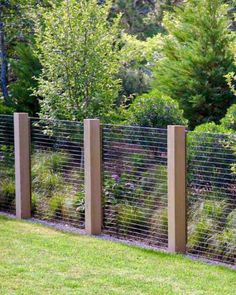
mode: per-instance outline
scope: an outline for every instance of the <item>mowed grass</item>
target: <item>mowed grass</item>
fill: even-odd
[[[130,295],[153,294],[157,295],[166,294],[236,294],[236,271],[219,266],[215,266],[193,261],[185,257],[155,252],[95,238],[60,232],[40,225],[0,217],[0,294],[83,294],[102,295],[123,294]]]

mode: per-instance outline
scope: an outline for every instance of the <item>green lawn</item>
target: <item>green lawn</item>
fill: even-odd
[[[236,286],[236,271],[218,266],[212,266],[199,262],[195,262],[185,257],[160,253],[154,251],[141,249],[95,238],[60,232],[40,225],[0,217],[0,294],[83,294],[102,295],[123,294],[130,295],[153,294],[157,295],[166,294],[235,294]]]

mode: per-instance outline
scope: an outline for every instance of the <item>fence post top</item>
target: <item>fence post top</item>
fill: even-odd
[[[167,125],[168,129],[176,129],[174,128],[179,129],[186,129],[186,126],[182,125],[168,125],[168,127]]]
[[[94,118],[96,119],[91,119],[87,118],[89,119],[84,119],[84,121],[100,121],[100,119]]]
[[[14,112],[14,116],[25,116],[26,117],[27,116],[28,118],[28,113],[24,112]]]

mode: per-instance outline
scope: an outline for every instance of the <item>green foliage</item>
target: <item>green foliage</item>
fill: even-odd
[[[65,194],[55,193],[50,199],[48,205],[49,203],[49,216],[52,218],[56,218],[60,215],[62,214],[62,209],[64,201],[65,196],[63,195]]]
[[[226,220],[226,225],[223,231],[216,236],[215,243],[212,248],[215,251],[221,255],[223,255],[229,259],[230,260],[235,256],[236,250],[236,209],[234,209],[228,216]]]
[[[42,97],[41,104],[41,116],[47,118],[51,118],[75,120],[81,120],[87,117],[97,117],[104,119],[112,109],[120,87],[120,83],[116,76],[119,70],[119,51],[118,44],[120,31],[119,26],[119,17],[115,18],[112,22],[108,22],[108,18],[111,6],[111,1],[107,1],[105,5],[98,5],[96,0],[89,1],[85,0],[79,1],[73,0],[71,1],[62,1],[61,5],[55,7],[50,11],[46,10],[42,10],[40,19],[37,23],[36,34],[37,55],[42,65],[42,73],[38,79],[39,87],[35,94]]]
[[[15,109],[11,106],[6,105],[6,104],[2,98],[1,96],[0,98],[0,114],[12,114],[14,110]]]
[[[143,190],[150,191],[150,187],[151,187],[153,192],[152,192],[151,196],[155,195],[156,199],[159,195],[161,196],[165,195],[167,192],[167,181],[164,180],[167,180],[167,167],[164,165],[155,165],[152,167],[150,167],[150,171],[148,168],[143,174],[142,172],[142,177],[140,180],[140,185]],[[154,181],[153,185],[150,185],[150,180],[154,180]],[[162,181],[157,181],[155,180],[160,179]]]
[[[22,111],[27,112],[32,115],[35,115],[39,110],[38,98],[33,95],[33,91],[37,88],[37,84],[36,77],[38,77],[41,71],[41,66],[38,60],[35,56],[33,52],[32,46],[24,44],[18,44],[15,48],[15,53],[18,57],[16,60],[14,59],[11,60],[11,67],[14,75],[17,77],[15,81],[10,84],[10,92],[15,109],[18,113]]]
[[[221,119],[221,125],[226,129],[230,129],[236,131],[236,104],[234,104],[229,108],[228,108],[227,112],[224,118]]]
[[[199,173],[203,172],[204,177],[202,177],[201,181],[205,180],[205,183],[211,183],[213,177],[215,182],[219,181],[219,185],[220,187],[221,179],[225,176],[227,179],[228,183],[233,182],[233,177],[231,180],[229,177],[233,163],[235,163],[235,153],[234,155],[235,144],[234,135],[231,136],[232,131],[228,129],[221,125],[217,125],[213,122],[200,125],[196,127],[194,131],[188,133],[187,139],[188,145],[188,159],[189,171],[188,175],[190,183],[195,172],[194,164],[198,162],[201,163],[204,161],[204,165],[199,165],[198,170]]]
[[[0,149],[0,153],[1,157],[0,162],[0,209],[4,211],[10,211],[14,208],[15,198],[15,179],[14,181],[15,176],[14,157],[14,153],[13,149],[12,142],[7,143],[8,139],[4,130],[0,136],[5,139],[6,144],[1,144]],[[6,131],[9,126],[6,124]],[[2,141],[4,142],[3,138]]]
[[[104,190],[105,201],[106,201],[113,205],[120,203],[125,200],[127,196],[131,197],[136,195],[134,194],[136,194],[134,185],[128,181],[128,173],[123,173],[120,177],[118,174],[114,173],[115,174],[109,175],[110,174],[105,175]]]
[[[9,178],[2,179],[0,182],[0,209],[6,210],[11,209],[11,206],[13,206],[15,201],[15,182],[13,178],[7,177]]]
[[[166,13],[164,20],[164,25],[168,31],[168,35],[162,37],[163,44],[161,51],[162,57],[157,63],[155,69],[155,79],[153,85],[154,88],[178,101],[184,110],[185,117],[189,120],[191,128],[203,122],[213,121],[217,122],[223,117],[228,107],[235,101],[235,97],[228,87],[224,77],[227,73],[235,70],[233,51],[231,49],[232,42],[235,42],[235,33],[228,30],[228,26],[229,20],[227,16],[228,5],[223,5],[223,0],[188,0],[180,7],[176,8],[174,13]]]
[[[120,52],[122,65],[119,72],[119,76],[122,81],[122,88],[120,92],[120,96],[126,98],[125,104],[128,105],[133,98],[141,94],[146,92],[150,89],[151,73],[151,66],[156,58],[158,54],[158,45],[160,38],[159,34],[151,38],[147,38],[145,41],[139,40],[134,36],[126,34],[122,34],[121,38],[122,42],[122,47]]]
[[[131,158],[129,168],[130,173],[122,173],[120,176],[116,173],[105,175],[104,192],[106,206],[105,223],[105,228],[111,224],[112,226],[116,225],[118,234],[131,234],[133,239],[136,235],[139,239],[146,235],[146,239],[152,243],[164,245],[167,243],[166,236],[167,208],[163,207],[163,200],[165,199],[167,192],[167,171],[165,166],[159,165],[154,165],[150,168],[150,164],[147,164],[143,155],[134,154]],[[155,235],[156,240],[153,239]]]
[[[135,206],[133,206],[129,204],[123,204],[119,207],[118,212],[118,223],[122,228],[123,231],[127,233],[127,232],[131,232],[143,227],[145,224],[145,214],[143,210]]]
[[[168,229],[168,212],[167,208],[162,208],[155,210],[151,218],[151,220],[150,233],[152,237],[155,237],[154,243],[158,243],[160,240],[162,246],[163,244],[163,243],[167,245]]]
[[[110,14],[114,15],[118,13],[122,13],[122,17],[121,22],[124,29],[128,34],[135,35],[140,39],[145,39],[153,36],[160,32],[164,32],[164,28],[162,24],[163,11],[169,10],[175,5],[183,1],[181,0],[164,0],[154,1],[144,0],[140,1],[126,0],[113,0],[113,8]]]
[[[227,203],[224,201],[219,201],[206,199],[198,202],[193,207],[190,213],[190,219],[188,225],[189,230],[189,234],[188,245],[190,249],[196,249],[204,247],[207,249],[210,245],[214,244],[215,233],[218,232],[217,229],[218,224],[223,220],[226,208],[227,208]]]
[[[228,134],[232,133],[231,130],[230,130],[225,127],[221,125],[218,125],[213,122],[208,122],[210,123],[205,123],[198,126],[193,130],[195,131],[190,132],[191,134],[202,133],[209,133],[209,135],[215,133],[224,134]],[[214,140],[213,138],[212,140]]]
[[[60,166],[64,164],[66,160],[66,155],[62,153],[56,153],[38,152],[33,155],[32,164],[32,182],[33,190],[43,196],[51,197],[56,191],[60,192],[64,188],[64,184],[62,176],[60,172]]]
[[[7,138],[7,132],[3,131],[1,135],[1,136],[5,138],[6,144],[1,144],[0,149],[1,154],[2,152],[2,157],[0,163],[1,167],[0,172],[1,177],[4,177],[4,175],[11,175],[13,178],[14,174],[14,149],[12,140],[9,141],[12,141],[7,143],[7,142],[9,138]],[[6,129],[8,127],[10,127],[6,125]]]
[[[69,160],[69,155],[64,152],[58,152],[47,151],[43,152],[37,152],[33,154],[32,161],[32,188],[33,192],[32,197],[32,209],[33,213],[42,218],[49,219],[59,219],[80,225],[84,220],[84,213],[85,209],[84,200],[84,191],[83,186],[76,185],[73,183],[80,183],[81,175],[75,172],[72,168],[71,172],[67,172],[66,178],[63,172],[63,167]],[[71,178],[74,182],[67,181]]]
[[[235,87],[236,81],[236,76],[234,72],[230,72],[227,76],[226,74],[226,79],[231,90],[236,97],[236,85]]]
[[[156,91],[154,91],[147,94],[143,95],[135,99],[128,110],[127,115],[127,124],[138,125],[144,127],[150,127],[165,128],[169,125],[174,124],[181,124],[186,125],[188,121],[184,119],[183,115],[183,111],[179,109],[178,103],[167,96],[163,95]]]

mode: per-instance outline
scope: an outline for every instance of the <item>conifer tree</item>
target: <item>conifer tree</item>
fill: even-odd
[[[175,8],[175,12],[166,14],[164,18],[164,25],[169,33],[162,40],[162,57],[157,63],[155,67],[155,77],[153,85],[156,89],[178,101],[184,110],[185,117],[189,119],[191,127],[211,120],[218,122],[225,114],[228,107],[235,102],[235,97],[228,87],[225,77],[226,74],[235,70],[233,51],[231,50],[232,44],[235,40],[235,33],[229,30],[229,21],[227,13],[228,7],[222,0],[190,0],[179,7]]]

